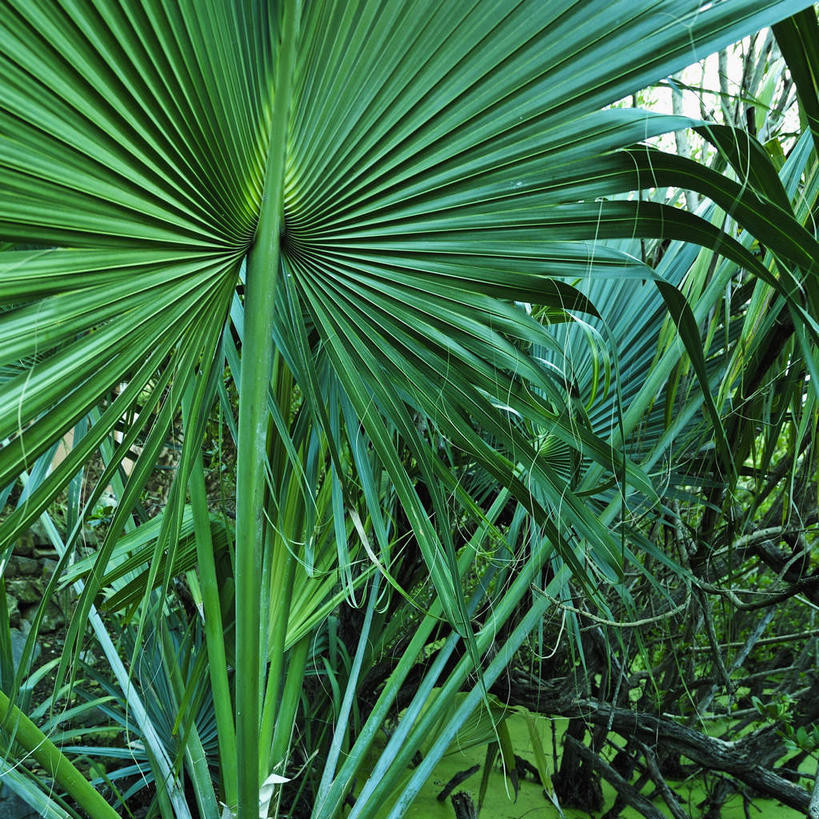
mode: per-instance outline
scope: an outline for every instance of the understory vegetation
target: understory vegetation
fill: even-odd
[[[817,444],[819,357],[819,27],[815,5],[801,0],[411,0],[71,0],[0,0],[0,805],[23,816],[209,819],[548,816],[738,817],[819,815],[819,596]]]

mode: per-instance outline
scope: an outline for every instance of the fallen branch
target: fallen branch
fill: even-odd
[[[523,705],[533,711],[547,715],[579,718],[614,731],[626,739],[632,739],[653,747],[661,746],[664,751],[680,754],[706,770],[729,774],[754,791],[777,800],[805,815],[811,801],[811,794],[772,769],[773,761],[783,755],[781,742],[772,731],[755,733],[731,742],[708,736],[692,728],[682,725],[667,717],[612,706],[598,700],[576,698],[575,692],[565,684],[549,687],[531,686],[525,674],[518,669],[516,684],[504,693],[510,705]],[[811,724],[819,717],[819,686],[814,685],[797,695],[797,724]]]
[[[596,724],[610,724],[615,731],[625,737],[634,736],[650,746],[661,745],[664,750],[674,750],[701,766],[710,770],[728,773],[760,793],[774,798],[803,813],[807,811],[810,801],[810,793],[778,775],[766,764],[758,764],[754,758],[753,747],[747,739],[730,742],[706,735],[670,720],[646,713],[617,708],[593,700],[579,700],[578,705],[584,718]]]
[[[565,743],[573,748],[575,752],[615,788],[625,803],[633,807],[649,819],[665,819],[662,813],[644,796],[604,760],[582,743],[567,734],[564,738]]]

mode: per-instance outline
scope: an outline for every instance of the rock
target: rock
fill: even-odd
[[[43,584],[30,579],[7,579],[6,584],[7,595],[15,599],[18,604],[35,604],[41,602],[43,595]]]
[[[56,569],[58,564],[58,561],[48,558],[42,558],[38,561],[41,574],[46,581],[50,580]]]
[[[28,622],[22,620],[21,628],[10,628],[12,653],[15,668],[19,665],[22,655],[25,643],[31,627]],[[39,642],[34,645],[32,661],[36,661],[40,654],[41,650]]]
[[[47,534],[43,524],[39,519],[30,524],[30,531],[33,537],[34,545],[42,547],[44,546],[51,547],[51,541]]]
[[[30,557],[16,555],[12,555],[9,560],[5,575],[7,579],[16,577],[37,575],[41,573],[41,566],[39,561]]]
[[[27,531],[17,539],[14,550],[16,555],[33,556],[36,545],[34,534],[30,531]]]
[[[40,632],[47,633],[58,631],[65,628],[67,620],[65,615],[58,605],[52,600],[47,606],[42,619],[40,627]]]

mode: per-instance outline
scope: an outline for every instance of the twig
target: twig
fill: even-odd
[[[819,635],[819,629],[811,629],[803,632],[786,634],[759,639],[756,644],[757,646],[768,645],[797,640]],[[741,642],[730,642],[721,644],[720,648],[739,648],[745,645]],[[711,650],[711,646],[691,646],[686,650],[701,651],[707,651]]]
[[[768,607],[784,601],[819,584],[819,574],[814,574],[795,583],[778,592],[764,592],[765,598],[754,602],[745,602],[740,599],[735,591],[718,587],[703,581],[696,581],[699,588],[710,594],[717,594],[728,598],[736,608],[744,610],[753,610]]]
[[[756,644],[760,639],[763,632],[773,618],[775,611],[772,607],[765,614],[752,633],[746,640],[745,644],[732,663],[729,671],[729,675],[741,667]],[[718,690],[717,684],[714,684],[707,695],[703,699],[699,705],[698,710],[701,713],[706,712]]]
[[[541,596],[547,599],[556,606],[562,609],[582,616],[602,625],[621,628],[637,628],[667,619],[681,613],[687,609],[690,599],[690,590],[683,602],[673,609],[655,616],[633,621],[619,621],[603,618],[560,601],[533,585],[531,589]]]
[[[437,801],[444,802],[455,789],[457,787],[468,778],[480,770],[480,765],[476,764],[469,769],[456,773],[436,797]]]
[[[671,788],[667,784],[660,770],[655,753],[649,746],[642,742],[638,742],[646,760],[648,772],[651,779],[659,790],[664,800],[668,806],[674,819],[689,819],[689,815],[682,807],[677,796]]]
[[[696,591],[706,625],[706,631],[714,659],[726,689],[731,694],[735,693],[735,687],[725,666],[724,661],[717,638],[710,606],[704,593],[698,587]]]
[[[778,526],[762,529],[739,537],[734,540],[729,548],[735,550],[769,540],[776,542],[780,541],[789,536],[800,534],[805,531],[805,527],[786,527]]]

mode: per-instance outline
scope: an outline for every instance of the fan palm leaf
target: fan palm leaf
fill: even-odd
[[[326,442],[335,477],[335,512],[350,511],[355,484],[340,469],[345,450],[355,451],[359,424],[411,525],[445,614],[478,657],[450,531],[447,483],[417,419],[421,416],[526,504],[581,579],[591,570],[615,580],[621,568],[620,542],[563,475],[564,456],[552,462],[530,434],[534,425],[650,495],[650,480],[595,433],[558,375],[530,350],[555,342],[518,302],[538,303],[552,322],[571,321],[569,310],[595,311],[585,296],[560,281],[576,271],[597,275],[641,275],[633,258],[598,244],[605,237],[671,236],[714,247],[762,277],[771,275],[745,248],[706,222],[659,204],[600,199],[642,186],[640,154],[608,156],[616,150],[681,124],[639,113],[598,109],[733,40],[810,5],[790,0],[559,2],[462,2],[248,3],[145,0],[142,4],[5,0],[0,8],[0,239],[18,246],[0,253],[0,366],[34,361],[7,381],[0,402],[0,487],[10,484],[63,435],[90,416],[94,422],[70,456],[1,523],[0,536],[6,552],[126,417],[132,422],[100,482],[100,492],[135,441],[144,446],[116,511],[68,638],[78,647],[81,625],[170,426],[185,410],[183,455],[156,546],[167,584],[184,515],[184,498],[222,366],[222,338],[237,289],[245,304],[239,398],[236,559],[238,788],[225,786],[243,818],[258,812],[260,766],[261,677],[268,663],[259,568],[265,559],[265,472],[269,449],[297,450],[282,429],[268,440],[268,395],[276,341]],[[722,182],[697,171],[701,191],[718,196]],[[288,617],[284,593],[265,612]],[[325,395],[336,392],[344,411],[328,412]],[[684,174],[690,165],[669,162],[668,175]],[[378,521],[378,500],[369,495],[368,511]],[[161,566],[150,565],[149,590]]]

